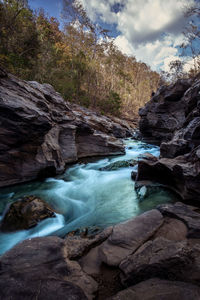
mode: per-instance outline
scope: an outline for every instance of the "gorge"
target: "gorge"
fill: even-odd
[[[4,299],[30,299],[31,297],[39,299],[98,299],[160,299],[161,294],[164,299],[200,299],[199,275],[200,267],[199,255],[200,247],[200,219],[199,208],[192,205],[199,202],[200,188],[199,139],[200,97],[199,99],[200,83],[198,78],[178,81],[174,84],[161,87],[153,97],[140,112],[140,126],[141,140],[132,139],[134,129],[127,122],[102,116],[79,106],[68,103],[49,85],[23,81],[7,73],[1,68],[0,73],[0,203],[0,215],[4,219],[7,203],[14,202],[24,196],[34,195],[46,201],[55,210],[56,218],[47,218],[28,230],[0,233],[0,250],[2,255],[0,259],[0,296]],[[7,253],[3,253],[25,238]],[[160,144],[160,148],[151,144]]]

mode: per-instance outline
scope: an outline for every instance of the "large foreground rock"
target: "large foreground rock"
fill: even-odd
[[[109,237],[101,246],[99,250],[101,259],[103,262],[111,266],[118,266],[122,260],[132,253],[141,245],[153,235],[163,223],[163,218],[161,214],[156,210],[152,210],[139,216],[124,223],[114,226],[112,234]]]
[[[183,282],[175,281],[162,280],[155,278],[140,283],[131,287],[120,292],[116,295],[109,299],[112,300],[200,300],[200,288],[197,286]]]
[[[150,211],[128,221],[109,228],[95,235],[90,235],[83,237],[69,234],[64,240],[57,237],[48,237],[36,238],[22,242],[0,258],[0,299],[55,299],[110,299],[121,300],[125,299],[164,300],[172,299],[177,300],[190,299],[200,300],[200,241],[198,228],[199,224],[199,209],[194,207],[185,205],[179,202],[174,205],[170,204],[160,206],[156,209]]]
[[[178,80],[176,83],[169,86],[165,86],[158,90],[156,94],[146,105],[140,112],[141,119],[140,122],[140,129],[144,139],[150,139],[154,142],[161,143],[161,155],[160,159],[152,159],[147,157],[139,162],[138,171],[138,175],[135,179],[139,182],[145,181],[151,181],[160,183],[164,185],[178,193],[182,199],[189,201],[200,201],[200,112],[200,80],[197,78],[192,81],[191,79],[185,80]]]
[[[131,133],[129,125],[125,122],[116,123],[109,118],[99,115],[90,111],[68,103],[48,84],[40,84],[36,82],[26,82],[2,71],[0,74],[0,187],[28,181],[40,177],[53,176],[58,173],[63,172],[67,163],[74,162],[81,157],[109,155],[114,155],[124,153],[124,148],[121,141],[115,139],[130,136]]]
[[[166,204],[160,205],[158,206],[158,210],[165,216],[166,216],[180,220],[185,223],[188,229],[188,232],[187,237],[192,238],[200,238],[200,214],[194,210],[193,210],[188,206],[182,203],[178,202],[173,205],[171,204]]]
[[[36,238],[31,240],[27,240],[18,245],[0,258],[0,299],[28,300],[31,299],[65,299],[76,300],[89,299],[93,298],[93,294],[97,289],[97,285],[94,280],[82,271],[78,263],[74,261],[70,261],[65,254],[64,243],[62,239],[55,237],[48,237],[44,238]]]
[[[127,258],[120,264],[120,268],[123,272],[121,276],[124,285],[129,286],[152,277],[158,277],[163,279],[176,280],[184,281],[186,278],[186,281],[190,281],[190,277],[191,275],[189,271],[193,269],[194,260],[193,258],[191,249],[188,247],[186,242],[178,242],[170,241],[161,237],[159,237],[152,241],[150,240],[140,247],[135,253],[131,255]]]

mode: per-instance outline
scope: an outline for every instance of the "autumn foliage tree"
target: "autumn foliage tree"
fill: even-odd
[[[38,34],[36,26],[35,18],[32,12],[28,7],[26,1],[19,1],[5,0],[2,2],[0,2],[0,63],[7,67],[10,71],[21,77],[30,78],[32,77],[32,71],[37,58],[38,53],[40,45],[39,46]]]
[[[138,108],[148,101],[152,92],[157,89],[160,77],[158,73],[152,71],[149,66],[141,62],[137,62],[135,57],[129,57],[123,54],[115,45],[113,39],[109,37],[108,31],[92,23],[89,19],[85,11],[79,1],[73,1],[65,0],[64,2],[62,31],[60,25],[57,19],[50,17],[41,9],[38,11],[32,11],[29,7],[27,1],[21,0],[2,0],[0,3],[0,64],[4,66],[7,70],[26,80],[36,80],[42,83],[50,83],[61,93],[66,100],[97,110],[104,114],[121,115],[130,119],[137,115]]]
[[[185,37],[185,41],[181,46],[183,50],[183,54],[187,55],[191,57],[193,61],[193,63],[189,71],[189,76],[192,77],[196,76],[200,71],[200,46],[199,48],[200,40],[200,2],[198,1],[194,1],[193,3],[185,7],[185,16],[189,19],[188,24],[187,24],[183,33]]]

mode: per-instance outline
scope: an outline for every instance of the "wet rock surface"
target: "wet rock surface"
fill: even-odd
[[[28,181],[33,179],[56,175],[64,171],[67,163],[76,162],[79,158],[92,156],[113,155],[124,153],[124,147],[122,143],[118,138],[124,138],[131,135],[132,130],[128,123],[117,119],[113,120],[91,111],[69,103],[62,98],[60,94],[55,91],[51,85],[47,84],[40,84],[36,82],[27,82],[19,79],[1,70],[0,83],[0,187]]]
[[[57,298],[68,299],[159,299],[167,300],[200,299],[200,209],[180,203],[161,205],[157,208],[128,221],[111,227],[93,237],[88,236],[80,237],[70,235],[63,239],[56,237],[35,238],[20,243],[0,258],[0,299],[53,299]],[[123,146],[116,138],[128,136],[129,132],[127,124],[116,123],[82,108],[68,104],[47,84],[42,85],[35,82],[28,83],[6,74],[0,70],[0,136],[0,186],[26,181],[38,177],[44,177],[49,174],[54,175],[64,170],[66,163],[75,161],[80,157],[113,154],[123,152]],[[189,201],[200,200],[200,184],[199,106],[200,81],[179,80],[176,84],[161,88],[140,112],[141,119],[140,128],[144,138],[161,144],[161,159],[148,155],[139,160],[137,179],[139,187],[145,186],[145,182],[158,183],[171,189],[183,199]]]
[[[111,163],[104,167],[100,168],[101,171],[112,171],[117,170],[121,168],[133,167],[134,166],[138,163],[136,160],[132,159],[131,160],[121,161],[119,161]]]
[[[39,198],[34,196],[27,196],[9,205],[4,214],[3,220],[0,224],[0,230],[4,232],[14,231],[27,229],[31,228],[35,226],[41,221],[47,218],[51,218],[56,216],[54,211],[46,202]]]
[[[159,89],[154,97],[147,103],[145,107],[140,110],[140,130],[144,139],[149,139],[154,143],[160,143],[161,154],[160,159],[146,157],[139,161],[138,170],[138,174],[136,178],[138,182],[146,180],[160,183],[175,191],[183,200],[190,201],[200,201],[200,148],[200,80],[198,79],[179,80],[174,84],[168,86],[164,86]]]

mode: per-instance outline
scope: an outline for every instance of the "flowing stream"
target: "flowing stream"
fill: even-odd
[[[134,181],[131,180],[131,171],[136,170],[138,166],[120,168],[116,170],[101,170],[99,169],[115,162],[133,159],[137,160],[143,153],[148,152],[156,156],[159,156],[159,147],[146,144],[142,142],[129,139],[124,141],[126,145],[126,151],[125,155],[105,158],[76,164],[68,168],[64,174],[55,178],[49,178],[42,182],[33,182],[12,187],[0,189],[0,220],[8,203],[13,202],[25,195],[36,195],[48,202],[57,211],[56,218],[50,218],[42,221],[35,227],[28,230],[19,231],[11,233],[4,233],[0,232],[0,255],[22,240],[34,237],[53,235],[57,235],[62,237],[68,232],[81,228],[104,228],[110,225],[116,224],[138,215],[157,206],[158,204],[163,203],[170,202],[175,200],[172,194],[166,191],[161,189],[156,193],[151,194],[144,201],[139,201],[134,188]]]

